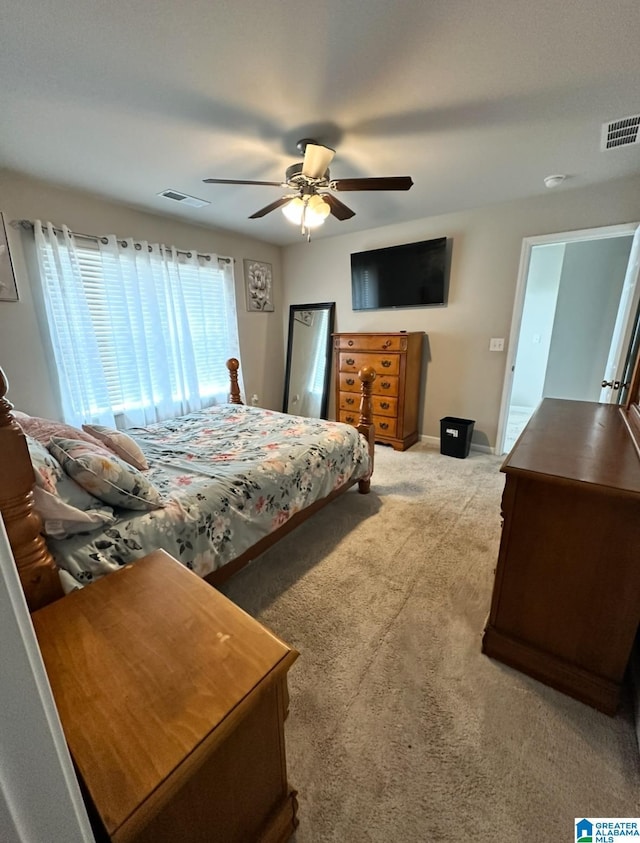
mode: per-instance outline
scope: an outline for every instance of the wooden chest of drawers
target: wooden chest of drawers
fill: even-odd
[[[621,694],[627,665],[640,620],[640,578],[638,574],[638,548],[640,544],[640,469],[635,448],[618,407],[590,402],[545,398],[501,467],[507,478],[501,505],[504,519],[489,620],[483,637],[484,653],[610,715],[615,713]]]
[[[79,775],[97,840],[101,843],[203,843],[214,840],[223,843],[285,843],[297,826],[295,793],[287,783],[283,724],[288,708],[286,673],[298,654],[203,580],[160,550],[35,612],[32,618],[67,741]]]
[[[372,386],[372,408],[376,441],[392,445],[397,450],[405,450],[419,439],[418,424],[422,360],[423,332],[400,332],[396,333],[334,333],[334,347],[336,355],[336,420],[353,424],[358,422],[360,401],[358,372],[365,366],[373,367],[377,374]]]

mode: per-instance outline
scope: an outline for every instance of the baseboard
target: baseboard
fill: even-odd
[[[440,441],[439,437],[429,436],[423,435],[421,434],[419,438],[420,442],[428,447],[433,448],[440,448]]]
[[[486,445],[477,444],[472,442],[471,445],[471,449],[476,451],[492,455],[496,454],[495,453],[495,447],[493,447]]]
[[[424,435],[420,435],[419,441],[429,447],[440,449],[440,438],[438,437]],[[495,454],[495,448],[489,446],[477,444],[473,442],[471,444],[471,450],[489,454]]]
[[[536,407],[525,406],[517,405],[512,405],[509,407],[510,411],[521,413],[528,413],[532,415],[535,411]]]

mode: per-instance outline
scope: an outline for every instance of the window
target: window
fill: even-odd
[[[45,313],[52,343],[65,420],[76,424],[89,421],[115,424],[121,427],[144,424],[195,410],[205,405],[227,400],[228,387],[227,358],[239,354],[233,264],[228,259],[182,252],[172,248],[127,240],[75,238],[68,229],[34,224]]]

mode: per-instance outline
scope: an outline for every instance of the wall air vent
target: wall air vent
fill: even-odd
[[[640,138],[639,134],[640,126],[640,115],[623,118],[604,124],[602,128],[601,149],[603,151],[616,148],[640,143]]]
[[[156,195],[181,203],[186,206],[197,208],[204,207],[211,204],[209,201],[199,199],[172,189],[167,189]]]

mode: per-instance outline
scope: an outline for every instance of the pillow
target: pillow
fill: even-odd
[[[129,435],[122,431],[103,426],[83,424],[82,429],[100,442],[122,459],[134,467],[140,470],[145,470],[149,468],[148,463],[142,451],[138,445]]]
[[[58,462],[42,443],[25,434],[25,437],[35,474],[35,479],[36,485],[51,494],[56,494],[57,485],[59,481],[64,474],[62,468]]]
[[[102,506],[101,501],[87,492],[65,473],[62,466],[40,441],[25,434],[28,448],[35,474],[36,486],[52,495],[56,495],[66,504],[83,511]]]
[[[48,449],[60,463],[66,473],[88,492],[106,503],[123,508],[148,511],[163,506],[160,494],[144,475],[114,454],[101,446],[96,447],[89,443],[74,439],[52,437]]]
[[[111,508],[101,506],[84,511],[68,504],[59,497],[36,485],[34,492],[34,508],[42,520],[45,535],[58,539],[66,538],[81,532],[89,532],[114,523],[116,519]]]
[[[101,442],[89,434],[66,423],[14,412],[13,414],[21,427],[26,434],[48,446],[51,437],[55,436],[80,440],[93,443],[94,445],[101,446]]]

